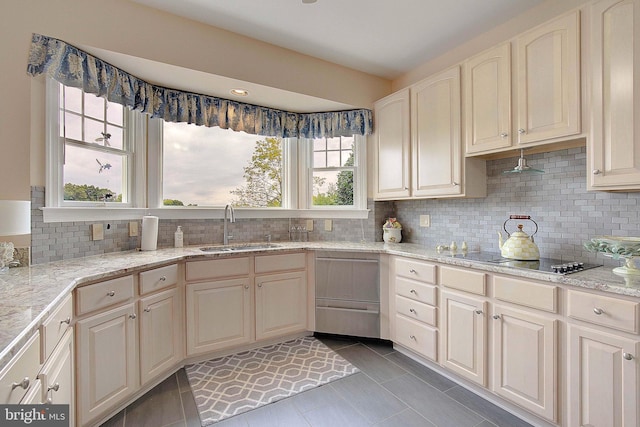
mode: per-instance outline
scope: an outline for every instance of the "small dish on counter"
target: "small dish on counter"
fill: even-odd
[[[636,265],[635,258],[640,257],[640,237],[603,236],[593,238],[588,242],[584,243],[584,247],[591,252],[598,252],[614,259],[623,259],[625,262],[625,266],[614,268],[613,272],[618,275],[624,276],[633,275],[640,275],[640,270]]]

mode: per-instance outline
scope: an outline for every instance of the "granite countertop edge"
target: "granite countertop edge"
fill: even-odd
[[[402,256],[456,266],[467,267],[489,272],[566,285],[572,287],[597,290],[618,295],[640,298],[640,285],[626,286],[624,279],[613,274],[610,267],[601,267],[569,275],[561,275],[536,271],[516,269],[462,258],[455,258],[446,253],[440,253],[420,245],[408,243],[393,244],[368,242],[276,242],[272,247],[230,252],[204,252],[200,250],[201,245],[192,247],[160,249],[156,251],[126,251],[53,262],[22,268],[13,268],[0,276],[2,301],[0,307],[0,371],[11,359],[74,288],[98,281],[159,267],[185,260],[206,260],[243,254],[274,253],[291,250],[315,250],[361,252],[369,252]]]

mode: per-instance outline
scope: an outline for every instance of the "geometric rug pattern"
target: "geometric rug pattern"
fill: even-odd
[[[203,362],[185,366],[187,377],[199,411],[202,426],[207,426],[222,420],[277,401],[301,392],[359,372],[357,368],[318,340],[312,337],[303,337],[297,339]]]

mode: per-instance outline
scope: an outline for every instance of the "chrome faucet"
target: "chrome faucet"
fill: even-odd
[[[223,241],[224,245],[228,245],[230,239],[234,237],[228,234],[228,227],[227,222],[234,223],[235,221],[235,215],[234,210],[231,204],[226,204],[224,212],[224,218],[223,235],[224,233]]]

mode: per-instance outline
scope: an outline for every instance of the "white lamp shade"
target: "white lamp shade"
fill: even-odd
[[[31,232],[31,201],[0,200],[0,236],[6,236],[30,234]]]

